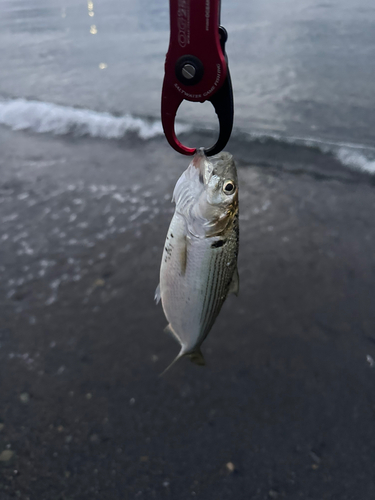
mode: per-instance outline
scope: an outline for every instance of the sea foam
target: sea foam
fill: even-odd
[[[129,133],[135,133],[139,138],[146,140],[163,135],[163,128],[160,120],[145,119],[127,114],[120,116],[116,116],[108,112],[100,112],[88,109],[83,109],[21,98],[13,99],[0,99],[0,124],[5,125],[15,130],[30,130],[40,133],[52,133],[58,135],[74,134],[80,136],[88,136],[106,139],[121,139]],[[240,131],[233,131],[234,136],[238,132],[249,141],[258,140],[274,140],[278,142],[308,147],[316,147],[324,153],[332,154],[345,166],[375,175],[375,148],[356,144],[329,141],[312,138],[289,137],[274,133],[263,134],[258,132],[244,133]],[[176,123],[176,134],[197,131],[206,132],[211,129],[206,127],[198,128],[188,124]]]
[[[6,125],[14,130],[30,130],[40,133],[51,133],[59,135],[63,135],[71,133],[82,136],[87,135],[93,137],[97,137],[109,139],[120,139],[130,132],[135,133],[142,139],[146,140],[163,134],[162,123],[158,120],[148,120],[127,114],[122,116],[115,116],[107,112],[99,112],[87,109],[82,109],[45,102],[36,101],[20,98],[0,101],[0,124]],[[189,126],[176,123],[176,134],[190,130]]]
[[[280,143],[318,149],[324,154],[331,154],[345,166],[349,168],[371,174],[375,174],[375,148],[370,146],[359,144],[326,140],[310,137],[285,136],[275,133],[269,133],[265,134],[260,132],[252,132],[245,135],[248,141],[265,141],[272,140]]]

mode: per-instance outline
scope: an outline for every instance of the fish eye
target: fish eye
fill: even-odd
[[[235,190],[235,185],[233,181],[232,180],[228,180],[224,182],[223,189],[224,193],[228,195],[232,194]]]

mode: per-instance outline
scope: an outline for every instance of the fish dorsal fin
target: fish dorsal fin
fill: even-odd
[[[239,290],[239,275],[237,265],[236,267],[233,274],[232,281],[231,281],[228,293],[229,294],[233,293],[234,294],[237,296],[238,296]]]
[[[161,298],[160,285],[160,283],[159,283],[155,291],[155,294],[154,299],[156,302],[156,304],[158,304]]]

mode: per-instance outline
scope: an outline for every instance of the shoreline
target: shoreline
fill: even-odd
[[[161,309],[153,301],[165,236],[174,207],[170,200],[175,182],[190,160],[174,153],[164,141],[105,141],[98,139],[48,136],[0,128],[3,156],[1,160],[0,205],[2,220],[1,244],[0,409],[0,454],[8,448],[13,452],[8,461],[0,461],[0,497],[9,500],[17,493],[31,500],[111,498],[192,498],[243,498],[333,499],[372,498],[375,494],[373,459],[375,436],[372,432],[374,411],[375,310],[373,306],[375,291],[374,222],[375,194],[372,177],[345,169],[331,155],[281,146],[268,153],[257,142],[246,148],[232,139],[227,149],[239,160],[240,204],[240,296],[228,299],[202,348],[208,365],[204,370],[182,359],[164,378],[158,378],[179,348],[163,331],[165,320]]]

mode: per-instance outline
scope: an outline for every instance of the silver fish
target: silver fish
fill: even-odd
[[[167,370],[182,356],[189,356],[192,362],[201,365],[205,364],[200,347],[210,330],[228,294],[233,293],[238,294],[239,284],[237,261],[239,238],[238,213],[238,187],[236,167],[231,154],[223,152],[209,159],[205,155],[202,148],[195,155],[187,170],[181,175],[175,187],[172,200],[176,203],[176,209],[169,227],[162,258],[160,273],[160,283],[156,290],[155,299],[157,303],[161,300],[164,312],[169,324],[166,328],[181,345],[181,350]]]

